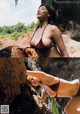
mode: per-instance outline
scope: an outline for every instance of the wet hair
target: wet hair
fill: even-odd
[[[43,6],[45,6],[48,11],[50,16],[48,18],[48,24],[50,24],[54,25],[55,24],[56,26],[57,23],[56,18],[56,14],[54,10],[54,9],[49,6],[45,4],[41,4],[39,7],[39,8]]]

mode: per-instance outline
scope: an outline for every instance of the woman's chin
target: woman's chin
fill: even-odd
[[[42,20],[42,17],[41,16],[37,16],[38,21],[39,20]]]
[[[31,84],[36,87],[40,85],[37,84]]]
[[[36,87],[38,86],[33,84],[34,87]]]

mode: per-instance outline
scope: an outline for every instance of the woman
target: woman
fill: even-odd
[[[54,12],[53,9],[46,5],[41,5],[38,10],[37,15],[38,21],[39,19],[39,24],[36,29],[31,40],[30,45],[31,47],[36,49],[36,53],[37,52],[39,56],[46,57],[68,57],[68,54],[63,41],[61,33],[58,27],[55,25],[53,24],[56,24],[56,17]],[[26,47],[25,52],[27,49]]]
[[[11,52],[11,57],[68,57],[68,54],[63,41],[61,33],[58,27],[53,24],[56,24],[56,17],[54,12],[53,9],[46,5],[41,5],[38,10],[37,15],[38,21],[39,19],[39,24],[36,29],[34,33],[33,34],[32,38],[30,42],[30,45],[23,46],[23,48],[19,46],[15,45],[16,46],[7,47],[7,48],[0,51],[0,56],[3,57],[7,54],[8,57]],[[24,48],[25,47],[27,48]]]
[[[52,98],[57,97],[69,97],[70,99],[66,106],[64,110],[66,114],[80,114],[80,79],[77,79],[72,81],[68,81],[61,79],[57,77],[55,77],[51,75],[38,71],[28,71],[25,73],[29,76],[27,76],[27,80],[32,84],[30,85],[37,86],[43,86],[44,90],[42,96],[41,94],[41,98],[45,101],[45,100],[48,96]]]

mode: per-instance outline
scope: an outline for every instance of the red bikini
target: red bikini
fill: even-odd
[[[48,24],[47,24],[44,29],[42,33],[41,38],[37,45],[35,46],[33,46],[30,42],[31,47],[36,49],[41,50],[47,49],[55,46],[56,45],[49,46],[51,47],[47,47],[43,44],[42,40],[44,32]],[[32,37],[32,39],[34,35],[38,27],[37,27]]]
[[[59,82],[50,86],[45,85],[43,86],[45,91],[48,95],[49,96],[52,98],[56,98],[57,96],[59,86],[60,80]],[[48,90],[47,89],[48,86],[52,92],[53,91],[57,94],[54,96],[55,95],[52,96],[50,95]]]

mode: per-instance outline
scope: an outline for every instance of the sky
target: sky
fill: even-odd
[[[41,3],[41,0],[18,0],[18,3],[16,7],[15,4],[15,0],[0,0],[0,26],[8,25],[7,26],[18,24],[16,23],[21,22],[25,24],[26,25],[30,24],[32,22],[36,22],[37,20],[36,16],[37,10]]]

